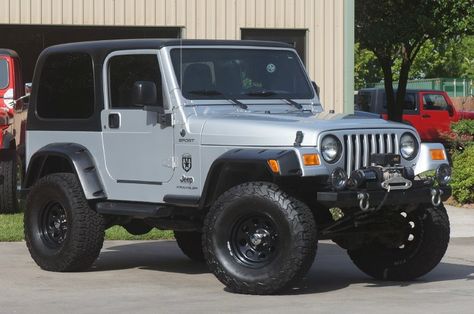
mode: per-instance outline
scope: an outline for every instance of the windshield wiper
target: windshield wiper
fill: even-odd
[[[301,104],[298,103],[291,99],[287,98],[283,99],[288,102],[291,105],[297,108],[297,109],[301,109],[303,108]]]
[[[248,109],[248,106],[245,104],[236,99],[232,98],[227,98],[231,101],[238,106],[243,109]]]
[[[224,94],[216,90],[194,90],[192,91],[188,91],[187,93],[189,94],[207,96],[221,96]],[[248,105],[244,104],[236,99],[227,97],[223,97],[226,99],[230,101],[234,104],[238,106],[243,109],[248,109]]]
[[[223,95],[222,93],[216,90],[193,90],[191,91],[187,91],[186,93],[195,95],[212,96],[216,96]]]
[[[256,91],[253,91],[245,93],[245,95],[250,96],[264,97],[268,97],[272,96],[277,95],[277,93],[273,91],[269,90],[260,90]]]

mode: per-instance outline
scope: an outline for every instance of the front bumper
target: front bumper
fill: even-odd
[[[451,196],[452,191],[450,186],[433,187],[433,185],[422,181],[414,181],[411,188],[404,190],[393,190],[389,192],[383,189],[371,190],[362,189],[354,190],[319,192],[317,194],[317,198],[318,202],[326,206],[331,207],[347,208],[360,206],[360,199],[357,197],[361,194],[368,195],[368,200],[372,207],[377,206],[383,202],[384,206],[390,205],[392,206],[397,205],[416,204],[427,203],[431,204],[433,196],[431,191],[434,189],[439,192],[440,190],[440,197],[443,202]]]

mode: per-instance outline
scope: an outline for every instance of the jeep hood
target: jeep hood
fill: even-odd
[[[297,131],[302,131],[305,135],[301,146],[315,146],[317,142],[317,138],[320,133],[333,130],[356,129],[401,129],[413,129],[406,125],[398,123],[388,122],[382,119],[378,119],[341,114],[319,113],[315,115],[311,114],[273,114],[241,113],[235,112],[218,115],[214,115],[206,116],[204,121],[199,121],[202,123],[201,144],[206,145],[247,146],[275,146],[280,147],[289,146],[293,146]]]

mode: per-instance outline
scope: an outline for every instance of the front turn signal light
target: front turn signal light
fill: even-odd
[[[320,161],[319,155],[317,154],[304,154],[303,157],[303,164],[306,166],[317,166],[321,164]]]
[[[445,151],[442,149],[431,149],[430,152],[432,161],[433,160],[446,160],[446,158]]]
[[[279,164],[277,160],[268,160],[267,162],[270,168],[274,173],[278,173],[280,172],[280,168]]]

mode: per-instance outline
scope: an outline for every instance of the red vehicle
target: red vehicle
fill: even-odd
[[[449,131],[451,127],[451,123],[459,121],[461,119],[474,119],[474,112],[464,111],[457,111],[447,93],[443,91],[431,90],[422,90],[408,89],[405,98],[405,106],[403,114],[403,121],[415,127],[419,133],[423,142],[441,142],[440,133]],[[387,119],[386,98],[384,89],[363,89],[358,92],[355,103],[356,110],[371,112],[379,114],[385,119]]]
[[[17,53],[8,49],[0,49],[0,213],[7,213],[16,212],[20,209],[16,194],[21,182],[23,175],[25,133],[26,109],[26,104],[24,103],[25,93],[25,88],[21,74],[21,65],[19,57]]]

